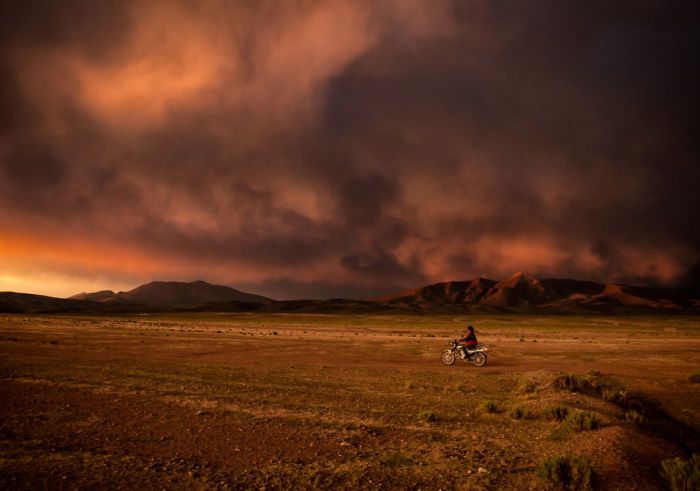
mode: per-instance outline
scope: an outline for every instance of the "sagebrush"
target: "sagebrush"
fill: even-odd
[[[541,414],[543,418],[553,420],[562,421],[568,416],[569,412],[569,408],[564,406],[548,406],[542,410]]]
[[[514,419],[530,419],[534,417],[533,413],[525,407],[521,406],[515,406],[509,410],[509,415]]]
[[[576,457],[556,456],[545,460],[538,466],[538,474],[547,484],[550,488],[570,490],[589,490],[593,488],[594,472],[593,467],[584,459],[580,457]]]
[[[678,457],[664,460],[661,465],[662,469],[661,473],[671,491],[691,491],[700,489],[700,454],[693,454],[691,458],[687,460],[682,459]]]
[[[600,424],[599,419],[595,413],[584,411],[576,411],[568,414],[564,420],[569,428],[574,431],[580,432],[594,430],[598,428]]]
[[[495,401],[491,400],[487,400],[483,402],[481,406],[483,410],[487,413],[498,413],[500,410],[498,405]]]

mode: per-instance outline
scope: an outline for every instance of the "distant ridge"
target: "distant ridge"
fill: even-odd
[[[547,278],[541,279],[523,272],[519,272],[499,281],[481,277],[468,280],[442,282],[368,300],[346,299],[330,299],[278,301],[259,295],[243,292],[231,287],[211,284],[203,281],[183,282],[154,281],[125,292],[116,293],[110,290],[78,294],[66,299],[15,292],[0,292],[0,313],[98,313],[216,312],[321,313],[354,314],[403,312],[456,314],[475,313],[548,313],[559,314],[592,313],[612,314],[619,313],[700,313],[700,300],[688,297],[676,291],[612,283],[608,284],[572,279]]]
[[[426,306],[437,304],[478,303],[497,282],[493,280],[482,278],[476,278],[471,280],[442,282],[390,295],[374,298],[373,300],[380,302],[406,302],[413,305]]]
[[[104,301],[109,301],[113,299],[116,295],[114,291],[108,290],[105,290],[92,293],[87,293],[85,292],[69,297],[70,299],[79,300]]]
[[[447,306],[466,309],[470,307],[486,311],[492,310],[509,311],[537,310],[564,313],[590,311],[606,312],[647,311],[659,310],[666,311],[696,311],[700,305],[698,300],[689,298],[675,291],[617,284],[609,284],[571,279],[548,278],[540,279],[523,272],[518,272],[500,281],[481,278],[463,281],[454,281],[438,283],[411,290],[377,298],[376,300],[392,306],[401,305],[426,309],[443,308]]]
[[[191,282],[174,282],[154,281],[140,286],[129,291],[116,293],[110,290],[106,290],[92,293],[80,293],[69,298],[75,300],[88,300],[100,302],[127,302],[152,307],[176,307],[200,305],[209,303],[228,302],[271,303],[271,299],[263,296],[243,292],[227,286],[215,285],[200,280]]]

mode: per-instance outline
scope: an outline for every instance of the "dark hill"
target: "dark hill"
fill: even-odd
[[[0,292],[0,312],[19,313],[124,313],[157,312],[214,312],[323,313],[346,314],[403,312],[452,314],[479,313],[642,313],[661,312],[700,313],[700,300],[690,298],[677,291],[644,287],[555,278],[540,279],[525,273],[517,273],[499,281],[484,278],[436,283],[411,290],[369,300],[329,299],[275,301],[265,297],[243,292],[230,287],[214,285],[201,281],[189,282],[152,282],[126,292],[115,293],[109,290],[91,293],[82,293],[68,299],[10,292]]]
[[[483,278],[475,278],[475,279],[464,281],[453,281],[436,283],[427,286],[374,299],[376,301],[387,303],[391,305],[395,305],[402,304],[407,306],[428,307],[437,305],[470,304],[478,303],[483,298],[487,291],[495,285],[496,281]]]
[[[171,282],[155,281],[140,286],[130,291],[115,293],[108,290],[92,293],[82,293],[71,297],[71,299],[88,300],[106,303],[123,302],[149,307],[168,308],[174,309],[189,306],[224,302],[269,303],[271,299],[258,295],[248,293],[226,286],[210,284],[204,281],[184,282]]]
[[[69,297],[69,299],[74,300],[88,300],[100,302],[101,301],[109,301],[116,298],[116,294],[111,290],[104,290],[100,291],[91,293],[85,292]]]
[[[113,313],[130,312],[134,310],[131,307],[106,304],[98,302],[87,300],[66,299],[32,294],[9,292],[0,292],[0,312],[7,313]]]
[[[472,280],[439,283],[375,299],[389,306],[417,307],[427,310],[455,312],[459,310],[474,312],[505,311],[509,312],[542,311],[557,313],[583,313],[593,311],[606,313],[625,312],[675,311],[682,312],[697,311],[698,301],[686,297],[681,293],[669,290],[567,279],[550,278],[540,279],[526,273],[518,272],[498,282],[480,277]]]
[[[544,287],[539,279],[525,273],[519,272],[499,282],[490,289],[482,299],[481,304],[504,307],[524,307],[546,303],[551,300],[555,299],[553,292]]]

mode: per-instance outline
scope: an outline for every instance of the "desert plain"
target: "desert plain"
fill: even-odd
[[[542,462],[557,456],[585,459],[593,472],[593,487],[605,489],[659,489],[665,485],[660,462],[700,451],[700,384],[688,380],[700,367],[700,317],[676,315],[618,316],[442,315],[351,315],[230,313],[129,316],[2,315],[0,319],[0,489],[310,489],[541,489],[552,484],[542,477]],[[475,325],[480,342],[489,346],[487,366],[479,368],[460,360],[452,367],[443,366],[439,356],[468,323]],[[553,408],[594,417],[596,424],[583,430],[553,416]],[[580,386],[561,384],[569,374]]]

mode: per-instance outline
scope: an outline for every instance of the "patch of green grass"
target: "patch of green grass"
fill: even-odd
[[[550,488],[566,490],[587,490],[592,489],[594,477],[594,469],[585,459],[578,457],[574,457],[556,456],[545,460],[538,466],[538,474],[542,480],[544,480]]]
[[[569,413],[569,408],[564,406],[548,406],[543,409],[541,413],[542,417],[546,419],[559,421],[563,421],[567,417]]]
[[[700,383],[700,371],[696,371],[688,375],[688,381],[692,383]]]
[[[688,491],[700,489],[700,454],[693,454],[689,460],[685,460],[678,457],[664,460],[661,465],[662,470],[661,473],[669,488],[673,491]]]
[[[600,426],[600,421],[596,414],[588,411],[576,411],[568,414],[564,420],[568,427],[573,431],[580,432],[594,430]]]
[[[439,421],[440,418],[439,418],[438,414],[433,411],[429,410],[423,410],[419,412],[417,416],[419,420],[427,422],[435,422]]]
[[[485,412],[490,414],[494,414],[500,412],[500,409],[498,405],[495,401],[491,400],[484,400],[481,405],[481,409]]]

